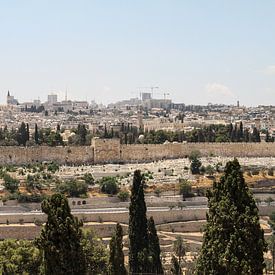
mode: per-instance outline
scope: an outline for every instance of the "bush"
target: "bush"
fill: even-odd
[[[193,153],[192,151],[189,157],[189,159],[191,163],[190,165],[190,169],[192,174],[200,174],[200,169],[202,165],[201,160],[200,162],[199,155],[200,155],[199,152],[194,151]]]
[[[118,193],[119,189],[117,183],[117,181],[115,177],[104,177],[100,180],[99,185],[101,186],[101,190],[102,192],[107,194],[114,195]]]
[[[59,166],[56,162],[52,162],[48,164],[47,170],[53,173],[57,172],[59,170]]]
[[[66,194],[70,197],[85,197],[87,194],[88,189],[88,185],[86,183],[79,181],[73,180],[69,180],[62,183],[57,186],[57,191],[63,194]]]
[[[31,195],[20,193],[17,198],[18,202],[23,203],[39,203],[43,201],[46,197],[45,195],[35,194],[31,194]]]
[[[205,168],[206,175],[207,174],[211,176],[214,175],[215,171],[215,168],[213,166],[209,165]]]
[[[118,193],[118,197],[121,201],[125,202],[123,201],[128,201],[129,197],[130,197],[130,193],[127,191],[121,191]]]
[[[185,179],[180,179],[180,194],[182,195],[183,199],[188,198],[186,197],[191,197],[193,196],[191,184]]]
[[[18,190],[19,185],[19,181],[17,179],[13,178],[8,174],[5,174],[3,178],[4,180],[4,185],[7,190],[12,193],[13,193]]]
[[[268,176],[274,176],[274,169],[273,168],[269,168],[268,171]]]
[[[85,182],[86,184],[90,185],[94,185],[94,179],[91,173],[85,173],[82,178]]]
[[[264,200],[268,205],[272,204],[270,203],[274,201],[272,197],[268,197]]]
[[[40,190],[42,187],[40,181],[40,176],[39,174],[33,175],[28,174],[27,177],[26,183],[26,187],[28,191],[32,191],[32,190],[36,189]]]
[[[43,224],[43,223],[40,219],[36,219],[35,217],[34,222],[34,224],[37,226],[42,226]]]
[[[155,195],[158,197],[160,197],[161,191],[161,189],[160,188],[156,188],[154,191]]]

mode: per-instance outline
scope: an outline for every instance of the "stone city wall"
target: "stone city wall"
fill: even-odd
[[[40,146],[30,147],[7,146],[2,146],[0,149],[0,164],[23,164],[48,161],[53,161],[57,162],[61,164],[72,163],[76,164],[89,163],[94,163],[94,153],[93,149],[89,146],[73,147],[75,146],[57,147]]]
[[[183,143],[155,144],[157,145],[149,144],[121,145],[119,139],[103,139],[95,138],[92,142],[92,146],[83,146],[49,147],[45,146],[27,147],[10,146],[0,147],[0,164],[22,164],[47,161],[55,161],[61,164],[79,164],[92,163],[96,164],[103,163],[136,162],[144,162],[148,161],[172,158],[179,158],[188,156],[193,151],[199,151],[202,156],[246,157],[275,157],[275,143],[191,143]]]

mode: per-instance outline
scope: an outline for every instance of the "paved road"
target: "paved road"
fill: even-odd
[[[83,209],[79,208],[71,209],[72,213],[87,214],[107,213],[126,213],[130,210],[129,209],[125,207],[122,207],[118,208],[107,208],[87,209]],[[27,214],[41,215],[42,211],[38,211],[18,212],[2,211],[1,210],[0,215],[29,215]],[[147,211],[151,212],[158,211],[164,211],[162,212],[170,211],[170,207],[149,207],[148,206]],[[186,207],[182,209],[176,207],[172,209],[174,210],[188,210],[203,209],[207,209],[204,204],[200,206],[192,207]]]

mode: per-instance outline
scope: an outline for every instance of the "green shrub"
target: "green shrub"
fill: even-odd
[[[57,185],[57,191],[63,194],[67,194],[70,197],[86,197],[88,189],[88,185],[85,183],[81,181],[73,180],[69,180],[67,181],[66,181]]]
[[[130,193],[127,191],[120,191],[117,196],[118,196],[119,199],[124,202],[124,201],[128,201],[129,197],[130,197]]]
[[[113,195],[117,194],[119,190],[117,182],[117,179],[114,177],[104,177],[100,180],[99,184],[102,192],[108,194]]]
[[[5,174],[3,178],[4,180],[4,185],[6,189],[7,190],[12,193],[16,192],[18,190],[19,184],[19,180],[16,179],[11,177],[9,174]]]

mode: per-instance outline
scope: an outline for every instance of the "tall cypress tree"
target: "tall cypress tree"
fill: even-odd
[[[24,122],[22,122],[18,130],[17,139],[18,144],[21,145],[26,146],[26,143],[28,139],[28,135],[26,125]]]
[[[39,138],[38,127],[36,123],[35,126],[34,139],[36,144],[39,144]]]
[[[140,171],[136,170],[134,173],[133,184],[131,190],[131,200],[129,210],[129,264],[130,274],[135,273],[146,273],[148,269],[149,265],[148,260],[148,234],[147,229],[146,206],[144,198],[143,182],[143,178]]]
[[[201,254],[198,260],[197,267],[197,274],[251,274],[255,275],[262,274],[265,266],[264,262],[263,253],[266,249],[266,244],[264,238],[264,233],[260,226],[257,206],[246,184],[238,160],[233,161],[228,162],[225,169],[225,173],[221,178],[219,183],[214,183],[213,190],[208,192],[208,198],[209,212],[207,215],[207,224],[205,230]]]
[[[109,271],[110,275],[126,275],[127,273],[124,264],[123,244],[122,240],[123,238],[123,231],[121,225],[118,223],[116,226],[116,230],[110,241],[110,252],[109,261],[110,269]]]
[[[30,136],[29,129],[29,125],[27,122],[26,127],[26,141],[29,141]]]
[[[182,271],[179,263],[177,257],[176,259],[175,255],[172,255],[171,264],[171,271],[172,275],[181,275],[182,273]]]
[[[78,274],[80,275],[85,274],[86,270],[85,259],[80,241],[82,236],[81,225],[77,218],[73,217],[70,210],[67,199],[62,194],[55,194],[42,202],[42,211],[48,216],[46,224],[42,230],[40,237],[36,241],[37,246],[43,251],[45,264],[45,274],[58,275],[71,275]]]
[[[243,124],[241,120],[239,129],[240,133],[240,138],[242,142],[244,138],[244,135]]]
[[[159,240],[155,226],[154,220],[153,217],[149,217],[151,218],[148,221],[148,234],[149,248],[150,264],[151,268],[150,273],[157,274],[163,274],[163,270],[160,255],[161,251],[160,249]]]

